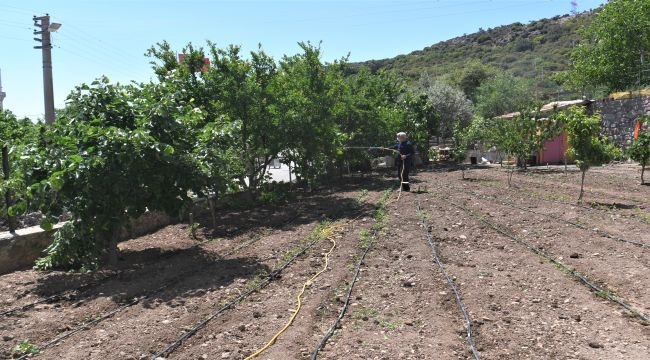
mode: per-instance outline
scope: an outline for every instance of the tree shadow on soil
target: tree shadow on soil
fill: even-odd
[[[201,247],[199,242],[182,249],[166,249],[155,247],[138,250],[121,250],[119,264],[114,269],[103,269],[94,273],[86,274],[58,271],[47,273],[38,280],[33,293],[46,297],[58,294],[67,294],[56,301],[66,300],[77,304],[98,297],[110,296],[116,303],[128,302],[135,297],[149,295],[143,302],[148,306],[155,306],[161,302],[182,302],[182,298],[204,295],[207,290],[227,285],[238,279],[250,278],[262,273],[267,273],[271,270],[254,258],[223,259],[217,254]],[[195,217],[198,227],[195,232],[199,240],[208,241],[220,238],[232,240],[241,235],[269,228],[288,230],[303,225],[328,220],[332,221],[372,216],[375,209],[373,203],[359,202],[355,197],[341,196],[342,192],[358,191],[361,195],[362,190],[375,191],[397,187],[396,179],[379,176],[345,177],[329,183],[327,188],[311,192],[297,192],[295,198],[282,205],[262,205],[241,209],[217,209],[217,227],[213,229],[211,213],[206,210]]]
[[[626,210],[638,208],[638,206],[636,205],[619,203],[615,202],[609,203],[605,202],[591,201],[587,203],[593,208],[601,208],[606,207],[606,208],[619,210],[620,209],[624,209]]]
[[[375,209],[371,204],[360,202],[353,198],[341,196],[339,193],[364,190],[373,191],[396,188],[399,183],[393,178],[367,174],[362,177],[348,176],[329,182],[327,188],[317,189],[313,192],[297,191],[292,192],[290,198],[285,200],[283,204],[242,204],[240,208],[220,209],[215,210],[216,224],[213,224],[212,215],[208,209],[204,209],[196,215],[195,221],[198,225],[195,232],[200,240],[209,240],[217,238],[232,239],[245,233],[266,228],[277,228],[290,229],[310,223],[326,220],[334,221],[354,218],[360,216],[370,216]]]
[[[239,279],[248,279],[262,273],[268,273],[271,269],[252,257],[224,259],[214,253],[196,246],[190,248],[164,252],[158,248],[123,252],[119,271],[106,271],[88,275],[63,272],[53,272],[39,281],[33,292],[44,297],[70,290],[69,296],[62,297],[62,300],[71,302],[73,306],[80,306],[84,302],[97,298],[109,296],[115,303],[121,304],[128,302],[138,297],[146,297],[141,301],[147,307],[154,307],[165,302],[172,306],[181,305],[186,298],[205,295],[207,291],[231,284]],[[108,277],[102,280],[102,275]],[[151,259],[158,259],[154,263]]]
[[[581,171],[575,166],[570,166],[565,170],[563,166],[559,166],[548,168],[542,165],[540,166],[536,166],[530,167],[529,166],[527,170],[536,175],[548,175],[567,174],[578,173]]]

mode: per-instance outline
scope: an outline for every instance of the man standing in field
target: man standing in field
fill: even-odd
[[[395,162],[397,170],[398,179],[400,180],[401,189],[404,191],[410,191],[409,176],[410,169],[413,163],[414,149],[412,144],[407,139],[407,135],[404,131],[397,133],[397,143],[392,147],[398,151]]]

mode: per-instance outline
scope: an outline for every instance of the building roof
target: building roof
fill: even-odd
[[[554,101],[544,105],[540,108],[540,112],[544,113],[556,109],[562,109],[570,106],[577,105],[585,105],[589,103],[589,100],[580,99],[577,100]],[[503,118],[508,119],[513,118],[521,114],[519,111],[510,113],[498,116],[498,118]]]

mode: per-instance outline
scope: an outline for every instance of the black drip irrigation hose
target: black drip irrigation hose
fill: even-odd
[[[429,229],[425,219],[422,219],[422,224],[426,231],[426,235],[427,241],[430,247],[436,263],[444,276],[455,297],[457,304],[464,318],[467,337],[467,340],[475,360],[480,360],[480,358],[473,339],[471,329],[471,319],[463,303],[453,280],[447,272],[440,258],[431,234],[428,229]],[[417,210],[421,211],[419,199],[417,199]]]
[[[204,327],[215,318],[224,312],[232,308],[253,293],[262,289],[271,283],[285,269],[295,261],[300,256],[307,252],[313,246],[321,240],[317,239],[311,242],[304,247],[297,253],[292,256],[284,265],[270,273],[259,285],[241,294],[198,323],[191,329],[187,331],[175,341],[170,344],[164,349],[150,358],[154,360],[160,357],[166,357],[175,351],[182,343]]]
[[[144,297],[135,298],[131,301],[97,318],[83,324],[68,332],[53,339],[39,347],[41,352],[46,349],[64,340],[77,333],[88,329],[89,327],[98,323],[131,306],[136,304],[142,300],[146,298],[146,296],[142,296]],[[31,357],[31,354],[25,354],[20,357],[16,360],[23,360]]]
[[[577,279],[598,296],[602,297],[624,308],[647,324],[650,324],[650,318],[646,315],[633,307],[628,303],[608,290],[598,286],[591,282],[587,277],[576,270],[568,267],[541,249],[522,240],[516,236],[508,233],[486,220],[482,216],[477,216],[478,220],[490,227],[495,231],[507,237],[524,246],[537,255],[551,263],[563,271],[571,275]],[[437,197],[444,201],[470,214],[476,215],[473,211],[461,205],[455,203],[448,199]]]
[[[179,282],[187,276],[198,271],[196,268],[179,274],[170,281],[149,293],[135,298],[127,303],[102,315],[97,318],[82,324],[66,333],[51,340],[38,348],[42,351],[77,333],[87,329],[92,326],[112,316],[117,313],[122,311],[162,291]],[[256,237],[253,240],[239,246],[223,255],[228,256],[258,241],[261,237]],[[299,215],[295,215],[281,224],[279,227],[280,228],[290,223]],[[17,359],[20,360],[28,358],[31,354],[25,354]],[[205,244],[205,243],[197,245],[198,246]],[[112,275],[106,278],[114,276]]]
[[[42,351],[77,333],[88,329],[92,326],[112,316],[117,313],[122,311],[166,289],[182,280],[186,276],[197,270],[189,270],[191,271],[184,272],[178,275],[172,280],[145,295],[133,298],[132,300],[88,322],[82,324],[64,334],[61,335],[38,347]],[[18,360],[25,359],[31,355],[29,353],[21,356]]]
[[[65,290],[61,292],[27,304],[0,312],[0,317],[10,315],[17,312],[21,312],[29,309],[39,304],[45,303],[49,303],[57,301],[65,298],[71,300],[76,297],[75,292],[80,292],[92,287],[97,286],[106,281],[117,276],[120,273],[114,272],[109,275],[102,278],[96,281],[92,281],[88,283],[73,289]]]
[[[564,222],[580,229],[588,231],[592,231],[601,236],[607,238],[620,242],[629,244],[644,248],[650,248],[650,245],[642,242],[632,240],[628,240],[617,236],[600,229],[595,229],[591,230],[587,227],[581,224],[571,221],[564,219],[554,215],[541,213],[512,204],[506,202],[502,202],[505,206],[510,206],[517,209],[533,213],[533,214],[546,216],[552,219]]]
[[[600,229],[594,229],[592,230],[585,226],[579,223],[567,220],[555,215],[544,213],[537,212],[528,208],[521,207],[515,204],[498,199],[494,197],[484,195],[473,192],[473,195],[481,197],[485,199],[491,198],[495,202],[500,203],[500,204],[524,211],[526,211],[538,215],[545,216],[555,220],[561,221],[578,228],[584,230],[588,231],[592,231],[601,236],[607,238],[624,243],[626,243],[640,247],[645,248],[650,248],[650,244],[642,242],[632,240],[628,240],[617,236]]]
[[[621,196],[616,197],[620,200],[624,200],[633,202],[639,204],[643,204],[646,203],[642,200],[638,200],[638,199]],[[573,204],[560,201],[556,201],[557,202],[571,205],[575,205],[577,204]],[[601,194],[599,195],[605,195],[607,194],[601,191],[597,192]],[[582,205],[578,205],[587,208],[591,208],[586,206]],[[494,171],[500,171],[497,169],[490,169]],[[529,180],[529,182],[535,183],[535,181],[533,181]],[[556,200],[548,200],[550,201],[554,201]]]
[[[39,304],[54,302],[65,298],[69,300],[76,298],[76,295],[68,293],[80,292],[92,287],[100,285],[106,281],[118,276],[121,272],[113,272],[113,273],[94,282],[89,283],[70,290],[67,290],[27,304],[0,312],[0,317],[6,316],[27,310]],[[258,241],[261,237],[256,237],[249,241],[236,247],[230,251],[220,256],[223,257],[230,256],[238,251],[251,245]],[[286,220],[278,226],[274,226],[271,228],[281,228],[294,221],[299,216],[299,212],[297,214]],[[213,239],[193,246],[188,249],[198,248],[215,240]],[[183,275],[188,275],[197,270],[191,270]]]
[[[354,275],[348,290],[345,298],[344,303],[340,311],[338,316],[334,322],[322,337],[314,350],[311,355],[311,360],[315,360],[322,349],[334,333],[336,329],[339,325],[345,314],[349,306],[349,303],[353,289],[358,279],[361,267],[364,261],[367,254],[373,246],[375,241],[373,240],[368,245],[362,254],[356,266]],[[373,238],[377,235],[377,231],[373,230]]]

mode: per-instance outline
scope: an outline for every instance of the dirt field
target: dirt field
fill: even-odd
[[[187,224],[174,225],[150,235],[120,244],[123,254],[119,267],[93,274],[17,272],[0,277],[0,356],[11,359],[18,343],[40,347],[39,359],[243,359],[262,349],[259,359],[448,359],[650,359],[650,186],[639,185],[640,166],[622,164],[589,170],[586,180],[584,204],[577,204],[580,174],[574,169],[540,167],[515,173],[509,188],[505,170],[497,167],[466,170],[465,174],[440,167],[413,175],[412,193],[384,192],[397,186],[394,180],[379,176],[347,179],[345,184],[309,195],[303,194],[285,206],[269,206],[248,210],[220,212],[217,229],[204,217],[194,239]],[[324,334],[333,326],[333,335],[325,341]],[[286,326],[273,343],[263,347]],[[319,342],[326,345],[315,353]]]

